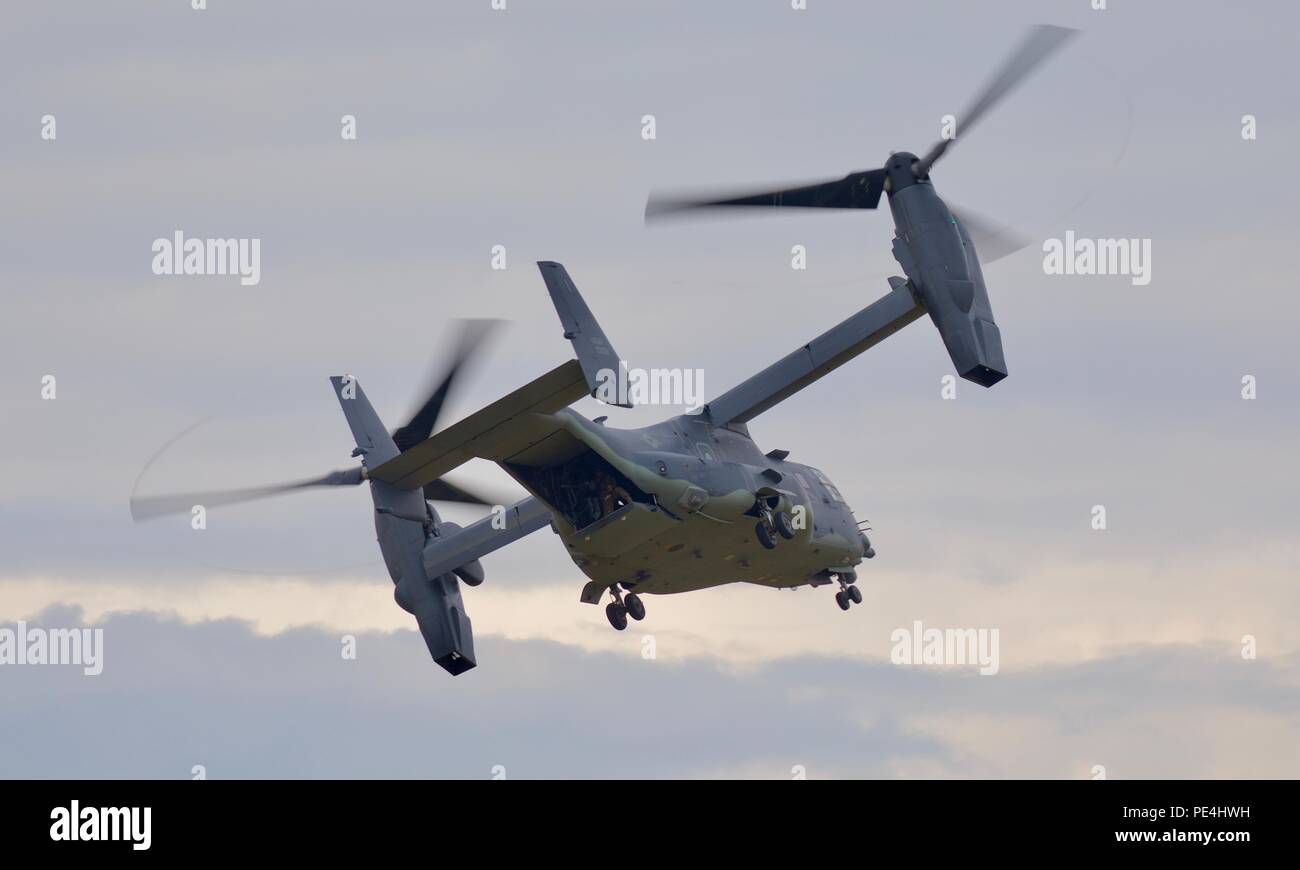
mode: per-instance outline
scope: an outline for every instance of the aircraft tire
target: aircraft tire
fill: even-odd
[[[628,624],[628,613],[626,608],[617,602],[610,602],[606,608],[606,615],[611,625],[615,630],[622,631],[626,629]]]
[[[848,596],[854,604],[861,604],[862,600],[862,595],[859,589],[854,585],[849,585],[846,590]]]
[[[776,542],[767,526],[765,522],[760,521],[755,528],[757,539],[762,546],[767,549],[775,549]]]
[[[624,607],[628,616],[635,620],[640,621],[644,619],[646,614],[645,605],[636,593],[630,593],[625,595],[623,599]]]
[[[796,535],[789,514],[784,512],[775,513],[774,524],[777,531],[782,537],[788,540],[794,539]]]
[[[843,590],[841,590],[835,594],[835,600],[840,609],[846,611],[850,609],[850,600]]]

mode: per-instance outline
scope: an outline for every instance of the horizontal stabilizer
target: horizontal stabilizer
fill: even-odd
[[[538,265],[565,332],[563,336],[571,342],[585,377],[589,394],[605,401],[610,398],[617,399],[606,403],[623,407],[632,407],[626,396],[618,396],[615,388],[621,361],[564,266],[556,262],[540,261]]]

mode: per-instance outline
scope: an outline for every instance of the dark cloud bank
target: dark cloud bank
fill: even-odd
[[[189,625],[170,618],[136,612],[105,618],[105,669],[100,677],[85,677],[77,667],[4,666],[0,671],[1,776],[190,778],[193,765],[204,765],[209,777],[487,777],[501,764],[508,778],[669,777],[720,775],[789,778],[794,765],[804,765],[810,777],[937,775],[1087,777],[1090,762],[1107,763],[1110,776],[1297,775],[1294,747],[1258,745],[1262,731],[1230,741],[1226,757],[1214,721],[1281,721],[1291,733],[1300,711],[1291,662],[1243,661],[1226,649],[1157,646],[1097,662],[982,678],[838,658],[801,657],[744,670],[699,660],[678,664],[583,651],[556,643],[479,638],[480,669],[453,681],[431,664],[414,632],[359,634],[356,660],[343,660],[339,635],[311,629],[263,638],[233,619]],[[993,719],[1011,729],[1036,721],[1037,744],[1025,746],[1025,757],[974,757],[961,750],[963,728],[986,728]],[[78,609],[55,607],[29,622],[50,627],[80,625]],[[981,730],[975,744],[1000,742]],[[916,729],[918,718],[939,728]]]

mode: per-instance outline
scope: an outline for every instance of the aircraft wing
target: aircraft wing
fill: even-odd
[[[891,292],[857,313],[707,404],[705,410],[714,425],[742,424],[819,379],[922,316],[926,311],[913,295],[906,281],[900,278],[890,278]]]

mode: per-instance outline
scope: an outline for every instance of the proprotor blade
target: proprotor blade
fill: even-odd
[[[426,400],[408,423],[393,432],[392,437],[399,451],[403,452],[426,439],[432,434],[448,397],[466,366],[481,348],[489,333],[498,325],[498,321],[488,320],[469,320],[463,322],[463,328],[457,348],[446,368],[445,374],[435,384]]]
[[[989,82],[963,114],[957,115],[958,136],[968,134],[985,114],[1067,41],[1079,32],[1073,29],[1050,25],[1037,25],[1031,29]],[[943,155],[954,140],[946,139],[939,141],[914,167],[918,177],[927,175],[933,163]]]
[[[998,227],[990,220],[965,208],[960,209],[950,206],[950,211],[965,228],[979,255],[980,263],[987,264],[1006,256],[1029,245],[1032,240],[1014,231],[1008,227]]]
[[[876,209],[882,192],[885,172],[879,169],[851,173],[843,178],[814,184],[775,190],[687,197],[654,194],[648,199],[645,214],[647,221],[683,212],[711,208],[811,208]]]
[[[441,478],[424,485],[423,490],[424,496],[427,500],[480,505],[494,505],[504,503],[476,493]]]
[[[363,483],[364,475],[362,468],[335,471],[321,477],[267,486],[241,489],[190,493],[132,499],[130,504],[133,521],[138,522],[170,514],[189,512],[196,504],[207,508],[253,501],[304,489],[329,486],[354,486]]]

